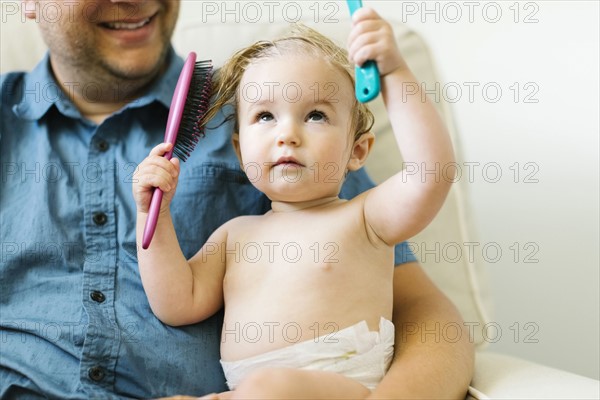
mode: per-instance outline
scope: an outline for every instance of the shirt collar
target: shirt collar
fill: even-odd
[[[33,70],[25,75],[21,102],[14,107],[14,112],[18,117],[30,120],[36,120],[41,118],[58,99],[62,94],[50,70],[50,59],[47,52],[44,57]]]
[[[14,107],[15,114],[21,118],[32,120],[38,120],[46,114],[52,105],[56,105],[59,111],[65,115],[71,117],[81,119],[81,114],[70,100],[60,88],[51,72],[49,52],[44,57],[33,70],[25,75],[23,96],[21,102]],[[171,46],[167,59],[168,66],[162,78],[154,82],[145,95],[124,107],[120,112],[129,108],[141,107],[156,101],[169,108],[174,91],[180,72],[183,67],[183,59],[177,55]]]
[[[146,96],[141,99],[148,98],[149,102],[155,100],[163,104],[166,108],[170,107],[175,88],[180,74],[183,68],[184,62],[182,58],[178,56],[171,47],[168,57],[168,66],[162,79],[160,79],[154,82]]]
[[[184,62],[182,58],[178,56],[172,48],[171,48],[167,57],[167,68],[162,78],[155,81],[150,87],[145,95],[132,102],[125,107],[121,111],[125,110],[129,108],[142,107],[156,101],[160,103],[167,108],[169,108],[171,104],[173,94],[180,74],[183,68]]]

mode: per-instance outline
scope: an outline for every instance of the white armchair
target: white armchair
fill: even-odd
[[[457,257],[455,261],[448,263],[448,257],[437,257],[433,254],[421,263],[431,278],[458,307],[472,334],[471,338],[477,347],[475,374],[468,397],[477,399],[498,398],[562,398],[567,399],[600,398],[599,381],[485,350],[487,330],[492,320],[487,311],[491,302],[486,282],[485,266],[470,261],[468,257]],[[234,50],[259,39],[267,39],[284,31],[289,25],[284,21],[273,21],[269,18],[235,20],[231,15],[224,21],[208,9],[201,9],[200,2],[187,2],[184,6],[174,40],[176,51],[183,55],[195,50],[201,59],[211,58],[219,66]],[[468,207],[464,187],[468,182],[461,180],[454,185],[442,210],[430,226],[410,242],[413,247],[426,246],[434,252],[446,251],[453,255],[453,243],[466,243],[476,241],[468,219]],[[5,15],[2,22],[1,72],[32,68],[46,50],[34,23],[24,23],[20,14]],[[371,104],[376,118],[375,132],[377,137],[374,150],[367,165],[368,172],[378,182],[402,167],[402,163],[380,98]],[[427,48],[419,36],[400,23],[394,23],[397,40],[406,59],[416,76],[431,88],[437,80],[432,61]],[[343,45],[346,41],[349,26],[344,23],[330,23],[322,17],[319,25],[306,21],[307,25],[314,26]],[[437,104],[451,131],[459,160],[461,155],[458,138],[449,108],[443,101],[443,96],[438,96],[440,100]],[[454,340],[457,330],[450,327],[440,327],[435,333],[443,340]],[[18,37],[18,40],[5,40]]]

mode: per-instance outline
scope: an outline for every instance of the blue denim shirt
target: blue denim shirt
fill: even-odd
[[[202,394],[227,390],[219,361],[219,350],[222,312],[196,325],[177,328],[166,326],[153,316],[141,284],[136,259],[135,223],[136,209],[131,193],[132,173],[154,145],[162,142],[170,101],[183,61],[171,51],[169,67],[164,78],[151,87],[148,93],[97,125],[85,119],[59,89],[49,69],[48,55],[31,73],[11,73],[1,77],[2,112],[0,135],[0,224],[1,229],[0,278],[0,397],[5,398],[144,398],[177,394]],[[172,203],[172,215],[183,253],[189,258],[199,249],[213,230],[228,220],[241,214],[262,214],[270,208],[270,202],[252,186],[241,171],[230,144],[231,125],[227,123],[209,132],[182,168],[177,193]],[[349,175],[341,196],[351,197],[373,185],[363,171]],[[404,244],[397,247],[396,263],[416,260]]]

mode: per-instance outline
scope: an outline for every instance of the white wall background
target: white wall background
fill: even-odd
[[[503,331],[492,349],[589,376],[599,378],[599,104],[599,3],[595,1],[547,1],[447,2],[369,1],[383,15],[401,20],[421,34],[428,43],[435,58],[442,86],[446,85],[446,98],[452,101],[463,159],[472,166],[470,191],[473,216],[482,246],[489,244],[488,264],[495,305],[493,319]],[[500,257],[493,251],[498,248],[503,251]],[[462,89],[462,96],[458,97],[456,88]],[[469,87],[474,89],[470,98]]]
[[[478,234],[478,252],[485,246],[495,305],[492,319],[500,331],[492,349],[599,379],[599,160],[599,3],[595,1],[456,1],[365,1],[383,15],[405,23],[425,38],[435,58],[444,97],[450,101],[461,141],[458,145],[462,155],[463,179],[468,179],[472,215]],[[31,54],[44,52],[39,41],[27,41],[19,34],[23,28],[6,22],[5,17],[19,1],[3,1],[0,46],[14,45],[15,40],[19,41],[25,67],[30,66]],[[314,17],[314,10],[321,9],[320,20],[326,16],[327,4],[336,3],[340,12],[346,12],[344,3],[321,0],[298,1],[307,16]],[[183,6],[182,19],[193,17],[200,1],[186,1]],[[18,60],[0,59],[1,71]],[[345,18],[345,13],[335,16]]]

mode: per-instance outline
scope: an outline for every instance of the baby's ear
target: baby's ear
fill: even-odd
[[[241,168],[243,169],[243,165],[240,147],[239,134],[240,133],[234,132],[232,135],[231,141],[233,146]]]
[[[375,137],[373,133],[368,132],[363,134],[354,142],[350,158],[347,167],[349,171],[354,171],[360,169],[365,163],[375,141]]]

